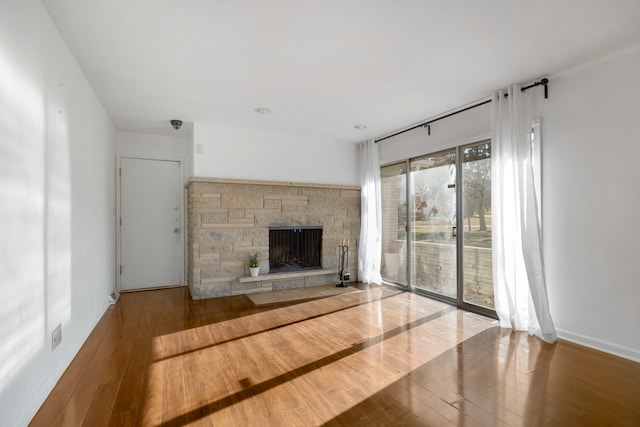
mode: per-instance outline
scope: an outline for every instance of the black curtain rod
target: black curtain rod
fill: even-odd
[[[375,140],[376,143],[415,129],[421,127],[427,128],[428,135],[430,135],[430,125],[435,122],[486,104],[493,101],[489,99],[467,107],[444,115],[420,124],[414,126],[384,137]],[[549,81],[546,77],[538,81],[533,83],[520,89],[524,92],[529,89],[539,86],[544,86],[544,96],[546,100],[548,97],[548,85]]]
[[[381,138],[374,141],[377,142],[376,143],[398,135],[415,129],[421,127],[425,127],[428,131],[428,135],[430,135],[430,124],[435,122],[455,115],[466,111],[486,104],[491,102],[491,99],[484,101],[450,113],[426,122],[414,126],[409,128]]]

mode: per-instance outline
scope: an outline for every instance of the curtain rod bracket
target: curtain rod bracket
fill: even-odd
[[[548,100],[548,85],[549,81],[548,78],[542,78],[541,80],[533,83],[527,86],[521,88],[522,93],[523,92],[531,88],[533,88],[539,86],[544,86],[544,98]]]

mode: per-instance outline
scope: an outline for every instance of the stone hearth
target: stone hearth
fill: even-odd
[[[224,296],[336,283],[339,260],[338,244],[342,238],[350,239],[349,270],[353,281],[357,280],[357,245],[360,229],[360,187],[346,186],[199,178],[192,178],[188,185],[188,282],[191,294],[194,299]],[[316,270],[314,274],[269,274],[269,227],[280,227],[285,226],[323,226],[322,249],[322,270]],[[256,252],[260,260],[260,277],[249,280],[248,258]]]

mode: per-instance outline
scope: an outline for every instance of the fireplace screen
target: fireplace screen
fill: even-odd
[[[270,273],[322,268],[321,265],[322,243],[322,227],[273,227],[269,228],[269,269]]]

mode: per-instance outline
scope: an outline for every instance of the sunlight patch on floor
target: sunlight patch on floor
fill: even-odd
[[[156,337],[153,346],[153,364],[147,375],[147,388],[144,420],[152,425],[168,425],[175,422],[189,422],[204,419],[215,422],[232,419],[236,422],[280,424],[284,425],[304,420],[305,425],[319,425],[359,404],[464,340],[487,329],[490,324],[466,317],[448,305],[434,302],[419,311],[401,300],[413,297],[404,293],[382,300],[377,298],[354,305],[344,299],[332,305],[305,302],[305,318],[291,318],[284,309],[277,309],[201,327]],[[460,333],[443,333],[443,324],[456,324],[467,323]],[[184,402],[175,402],[176,390],[183,390]],[[354,320],[347,325],[339,320],[342,316]]]

